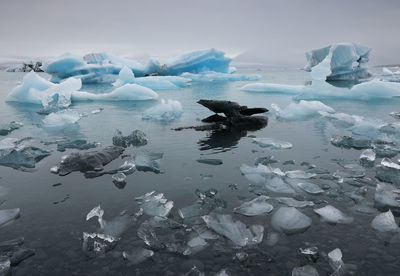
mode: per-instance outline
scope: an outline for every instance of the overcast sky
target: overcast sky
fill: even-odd
[[[156,1],[152,0],[81,0],[77,1],[51,0],[0,0],[0,56],[53,56],[68,51],[80,54],[96,51],[107,51],[124,56],[143,58],[148,55],[167,56],[192,50],[213,47],[223,50],[232,56],[241,55],[239,60],[262,63],[272,65],[301,66],[305,64],[305,51],[338,42],[356,42],[372,47],[371,65],[400,63],[400,0],[255,0],[191,0]]]

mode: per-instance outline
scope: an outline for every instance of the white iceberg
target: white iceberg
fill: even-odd
[[[330,223],[341,224],[345,224],[353,222],[353,218],[348,216],[336,208],[330,205],[317,209],[314,209],[314,212],[321,216],[321,220]]]
[[[273,206],[272,205],[268,203],[269,197],[265,196],[259,196],[250,201],[246,202],[245,202],[241,205],[240,206],[233,209],[234,212],[237,213],[247,216],[255,216],[269,213],[273,210]]]
[[[79,113],[73,110],[67,109],[66,110],[62,110],[54,113],[51,113],[48,115],[43,119],[43,123],[45,127],[63,127],[67,125],[74,124],[79,121],[81,117]]]
[[[272,225],[276,231],[280,231],[286,234],[290,234],[301,233],[305,231],[310,227],[312,222],[311,218],[305,215],[293,207],[280,207],[273,215],[271,221]]]
[[[305,67],[305,71],[310,71],[316,66],[325,60],[328,55],[331,55],[329,63],[330,74],[327,75],[327,80],[356,80],[369,78],[371,75],[368,71],[367,64],[369,60],[369,56],[371,49],[362,45],[354,43],[338,43],[326,47],[310,51],[306,53],[308,63]]]
[[[241,247],[249,245],[254,245],[259,243],[263,240],[264,227],[260,225],[252,225],[248,227],[240,221],[234,221],[231,215],[215,214],[207,215],[202,217],[207,226],[213,230],[217,233],[231,240],[232,242]]]
[[[166,122],[170,122],[180,117],[183,112],[182,104],[178,101],[169,99],[165,101],[166,100],[162,99],[160,104],[150,108],[143,113],[142,115],[142,119],[159,121]]]
[[[320,116],[321,111],[328,113],[334,113],[335,111],[334,109],[326,105],[319,101],[306,101],[302,100],[297,103],[291,103],[283,109],[279,108],[276,104],[270,104],[273,112],[277,118],[287,120],[301,120],[317,116]]]

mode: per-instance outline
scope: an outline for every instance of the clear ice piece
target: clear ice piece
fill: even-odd
[[[321,216],[321,220],[329,223],[340,224],[345,224],[353,222],[353,218],[345,214],[336,208],[330,205],[317,209],[314,209],[314,212]]]
[[[255,216],[269,213],[273,210],[273,206],[272,205],[268,203],[269,197],[265,196],[259,196],[250,201],[246,202],[245,202],[241,205],[240,206],[233,209],[234,212],[237,213],[247,216]]]
[[[271,221],[273,227],[277,230],[282,232],[286,234],[290,234],[301,233],[305,231],[310,227],[312,222],[311,218],[305,215],[293,207],[280,207],[273,215]]]

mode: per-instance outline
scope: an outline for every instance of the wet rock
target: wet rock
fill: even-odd
[[[98,171],[103,170],[103,166],[109,163],[118,157],[124,152],[124,148],[115,146],[109,146],[97,151],[92,151],[81,153],[77,152],[64,156],[59,164],[51,169],[52,172],[63,176],[75,171],[85,172],[90,171]]]

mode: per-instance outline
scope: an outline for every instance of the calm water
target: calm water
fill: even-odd
[[[174,131],[170,128],[202,124],[198,120],[212,114],[207,109],[195,103],[200,99],[218,99],[235,101],[251,107],[269,107],[273,103],[283,107],[291,102],[291,97],[285,95],[245,92],[238,89],[246,82],[237,82],[217,84],[195,84],[191,87],[179,90],[158,92],[161,98],[178,100],[183,104],[184,112],[180,119],[166,125],[141,119],[142,112],[157,103],[153,101],[116,103],[103,103],[93,102],[74,104],[71,109],[89,114],[72,127],[59,130],[44,128],[42,122],[44,115],[37,114],[38,107],[29,105],[4,103],[4,99],[14,86],[22,80],[24,74],[0,72],[0,124],[16,120],[25,125],[7,136],[18,138],[30,136],[43,149],[51,150],[53,154],[36,164],[36,168],[29,173],[0,166],[0,185],[8,190],[0,209],[21,208],[21,217],[9,225],[0,228],[0,241],[25,237],[25,246],[36,250],[36,254],[13,268],[13,275],[182,275],[195,265],[207,275],[212,275],[226,267],[230,275],[290,275],[293,268],[305,263],[298,253],[299,247],[318,246],[321,256],[315,265],[321,276],[332,272],[323,254],[337,248],[342,249],[344,262],[351,265],[351,272],[357,275],[398,275],[400,266],[399,245],[384,242],[369,225],[375,215],[362,214],[351,209],[353,201],[339,192],[332,180],[330,190],[319,196],[304,196],[311,200],[325,200],[354,218],[353,224],[333,225],[322,222],[310,207],[300,210],[313,219],[312,225],[305,233],[287,236],[282,233],[277,244],[272,247],[264,241],[256,248],[240,249],[227,245],[222,249],[220,244],[212,244],[206,249],[190,257],[185,257],[161,251],[155,253],[152,258],[138,265],[131,265],[122,258],[122,251],[145,245],[136,235],[137,228],[147,217],[143,216],[123,234],[116,247],[103,257],[89,258],[82,251],[82,231],[94,232],[98,226],[96,219],[86,222],[86,214],[99,203],[105,211],[104,219],[110,219],[118,215],[123,209],[133,213],[140,208],[133,198],[154,190],[163,193],[167,199],[174,201],[171,217],[179,221],[177,210],[197,201],[196,189],[206,190],[212,188],[218,190],[218,195],[228,203],[223,213],[232,214],[232,209],[256,196],[249,191],[249,181],[241,174],[239,167],[243,164],[254,165],[256,158],[271,155],[281,162],[272,165],[284,170],[305,169],[299,164],[304,161],[314,164],[319,168],[334,172],[339,168],[331,159],[343,159],[356,163],[361,151],[336,148],[330,144],[330,137],[341,132],[319,119],[290,122],[279,121],[269,114],[269,125],[260,131],[243,133],[235,137],[190,130]],[[63,177],[50,173],[50,168],[60,161],[61,156],[77,150],[69,149],[63,153],[57,151],[55,145],[46,146],[40,141],[52,141],[63,138],[75,139],[80,138],[106,146],[111,144],[115,129],[119,129],[126,135],[135,129],[145,131],[150,143],[140,148],[164,153],[161,163],[161,173],[137,172],[127,176],[127,185],[119,190],[113,183],[110,175],[86,180],[82,173],[75,172]],[[399,110],[400,99],[387,101],[360,102],[354,101],[323,101],[338,112],[361,115],[391,122],[396,121],[388,113]],[[292,84],[304,84],[310,80],[308,73],[293,69],[265,69],[261,71],[239,71],[238,73],[256,73],[262,76],[261,82],[270,82]],[[291,142],[294,149],[281,151],[268,151],[257,146],[248,135],[273,138]],[[272,214],[253,217],[249,217],[233,214],[234,218],[248,224],[259,224],[265,227],[264,240],[273,229],[269,222]],[[200,157],[223,159],[223,166],[213,166],[196,162]],[[245,250],[249,255],[249,260],[244,264],[233,260],[234,254]],[[105,86],[89,86],[82,89],[100,93],[113,88]],[[114,169],[124,162],[118,158],[106,167]],[[366,198],[373,198],[374,188],[370,186]],[[98,115],[89,112],[100,107],[105,109]],[[295,165],[282,165],[285,160],[296,160]],[[271,201],[276,211],[281,205],[275,201]],[[130,147],[124,153],[131,154],[136,150]],[[327,184],[318,179],[314,179],[309,182]],[[340,187],[345,191],[352,191],[354,187]],[[373,170],[368,170],[367,176],[374,176]],[[56,182],[63,185],[53,187]]]

